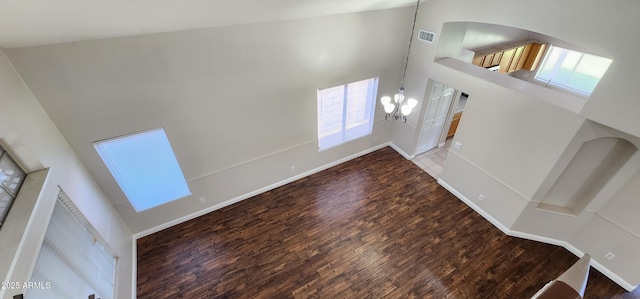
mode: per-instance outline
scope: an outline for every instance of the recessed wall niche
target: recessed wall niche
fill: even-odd
[[[600,192],[605,186],[622,168],[638,150],[636,146],[627,140],[616,136],[608,136],[591,139],[582,143],[562,172],[539,204],[537,208],[570,215],[578,215]]]

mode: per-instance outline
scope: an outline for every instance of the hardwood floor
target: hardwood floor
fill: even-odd
[[[442,187],[420,168],[387,147],[380,150],[138,240],[137,295],[143,298],[530,298],[536,291],[579,259],[561,247],[506,236]],[[585,298],[635,298],[592,267]]]

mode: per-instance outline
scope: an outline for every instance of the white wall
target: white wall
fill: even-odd
[[[317,89],[379,76],[379,94],[393,94],[398,89],[409,35],[397,32],[407,32],[411,25],[412,8],[396,9],[313,18],[99,40],[6,50],[8,57],[89,171],[94,176],[134,234],[145,232],[241,198],[323,166],[389,142],[391,124],[384,121],[381,108],[377,111],[373,134],[341,146],[319,153],[317,146]],[[90,145],[95,141],[158,126],[164,127],[194,195],[136,214]]]
[[[640,45],[640,40],[635,38],[640,21],[633,17],[640,12],[640,3],[619,0],[609,4],[592,0],[586,2],[574,0],[560,3],[548,0],[527,3],[490,0],[481,2],[468,0],[431,0],[422,5],[417,28],[441,33],[444,22],[468,22],[491,23],[519,28],[553,37],[614,60],[607,74],[588,101],[554,92],[508,76],[501,76],[461,62],[449,61],[436,62],[436,44],[417,43],[412,51],[406,89],[416,97],[423,98],[428,80],[433,79],[470,94],[455,140],[462,143],[461,150],[451,150],[440,179],[479,208],[504,230],[563,245],[576,252],[590,252],[600,270],[628,289],[640,282],[640,273],[638,263],[640,217],[629,216],[640,214],[636,204],[637,196],[632,198],[632,187],[620,188],[622,180],[631,178],[634,165],[624,168],[625,176],[619,175],[578,217],[537,210],[539,196],[549,185],[549,180],[571,156],[564,154],[576,148],[582,127],[590,120],[606,125],[619,135],[629,134],[631,140],[640,136],[639,100],[640,86],[633,81],[640,66],[635,51]],[[410,153],[414,150],[408,140],[415,136],[415,126],[395,126],[392,141]],[[454,30],[457,36],[449,41],[447,37],[439,36],[440,41],[458,43],[441,45],[455,58],[455,46],[461,44],[461,30]],[[618,255],[610,262],[602,257],[608,250]],[[639,184],[636,175],[629,184]],[[477,200],[479,194],[486,196],[482,202]]]
[[[9,264],[2,263],[0,271],[4,281],[27,282],[36,259],[58,192],[58,185],[64,190],[119,257],[116,282],[118,298],[130,298],[133,290],[132,279],[132,234],[83,166],[37,100],[26,86],[5,55],[3,51],[0,52],[0,137],[18,159],[26,161],[25,165],[40,166],[48,169],[48,173],[40,172],[31,176],[31,180],[38,181],[43,189],[35,190],[27,184],[19,197],[29,196],[30,200],[21,201],[17,200],[9,216],[7,225],[0,230],[0,238],[4,242],[12,242],[17,246],[3,247],[1,252],[3,257],[10,260]],[[4,298],[25,291],[19,290],[0,290],[0,297]]]
[[[508,42],[529,39],[530,37],[529,32],[521,29],[507,26],[495,26],[494,24],[478,23],[468,23],[466,33],[464,39],[463,48],[473,50],[480,49],[491,46],[498,45]]]

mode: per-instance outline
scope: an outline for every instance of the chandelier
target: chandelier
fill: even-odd
[[[394,95],[393,99],[388,96],[384,96],[380,99],[386,113],[385,120],[395,119],[396,120],[400,120],[406,124],[407,118],[413,111],[417,104],[417,99],[410,98],[405,101],[404,88],[404,82],[409,59],[412,41],[415,28],[420,0],[417,0],[413,23],[408,50],[401,82],[401,86],[398,93]]]

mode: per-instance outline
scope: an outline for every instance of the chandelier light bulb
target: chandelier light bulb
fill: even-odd
[[[394,99],[395,103],[402,103],[402,101],[404,98],[404,96],[402,92],[394,95]]]
[[[385,113],[392,113],[395,109],[395,105],[390,103],[385,105],[384,106]]]
[[[416,107],[418,102],[416,99],[410,98],[409,100],[408,98],[407,104],[412,108]]]
[[[408,116],[412,111],[412,107],[411,107],[407,104],[408,105],[403,105],[401,108],[401,112],[403,116]]]

